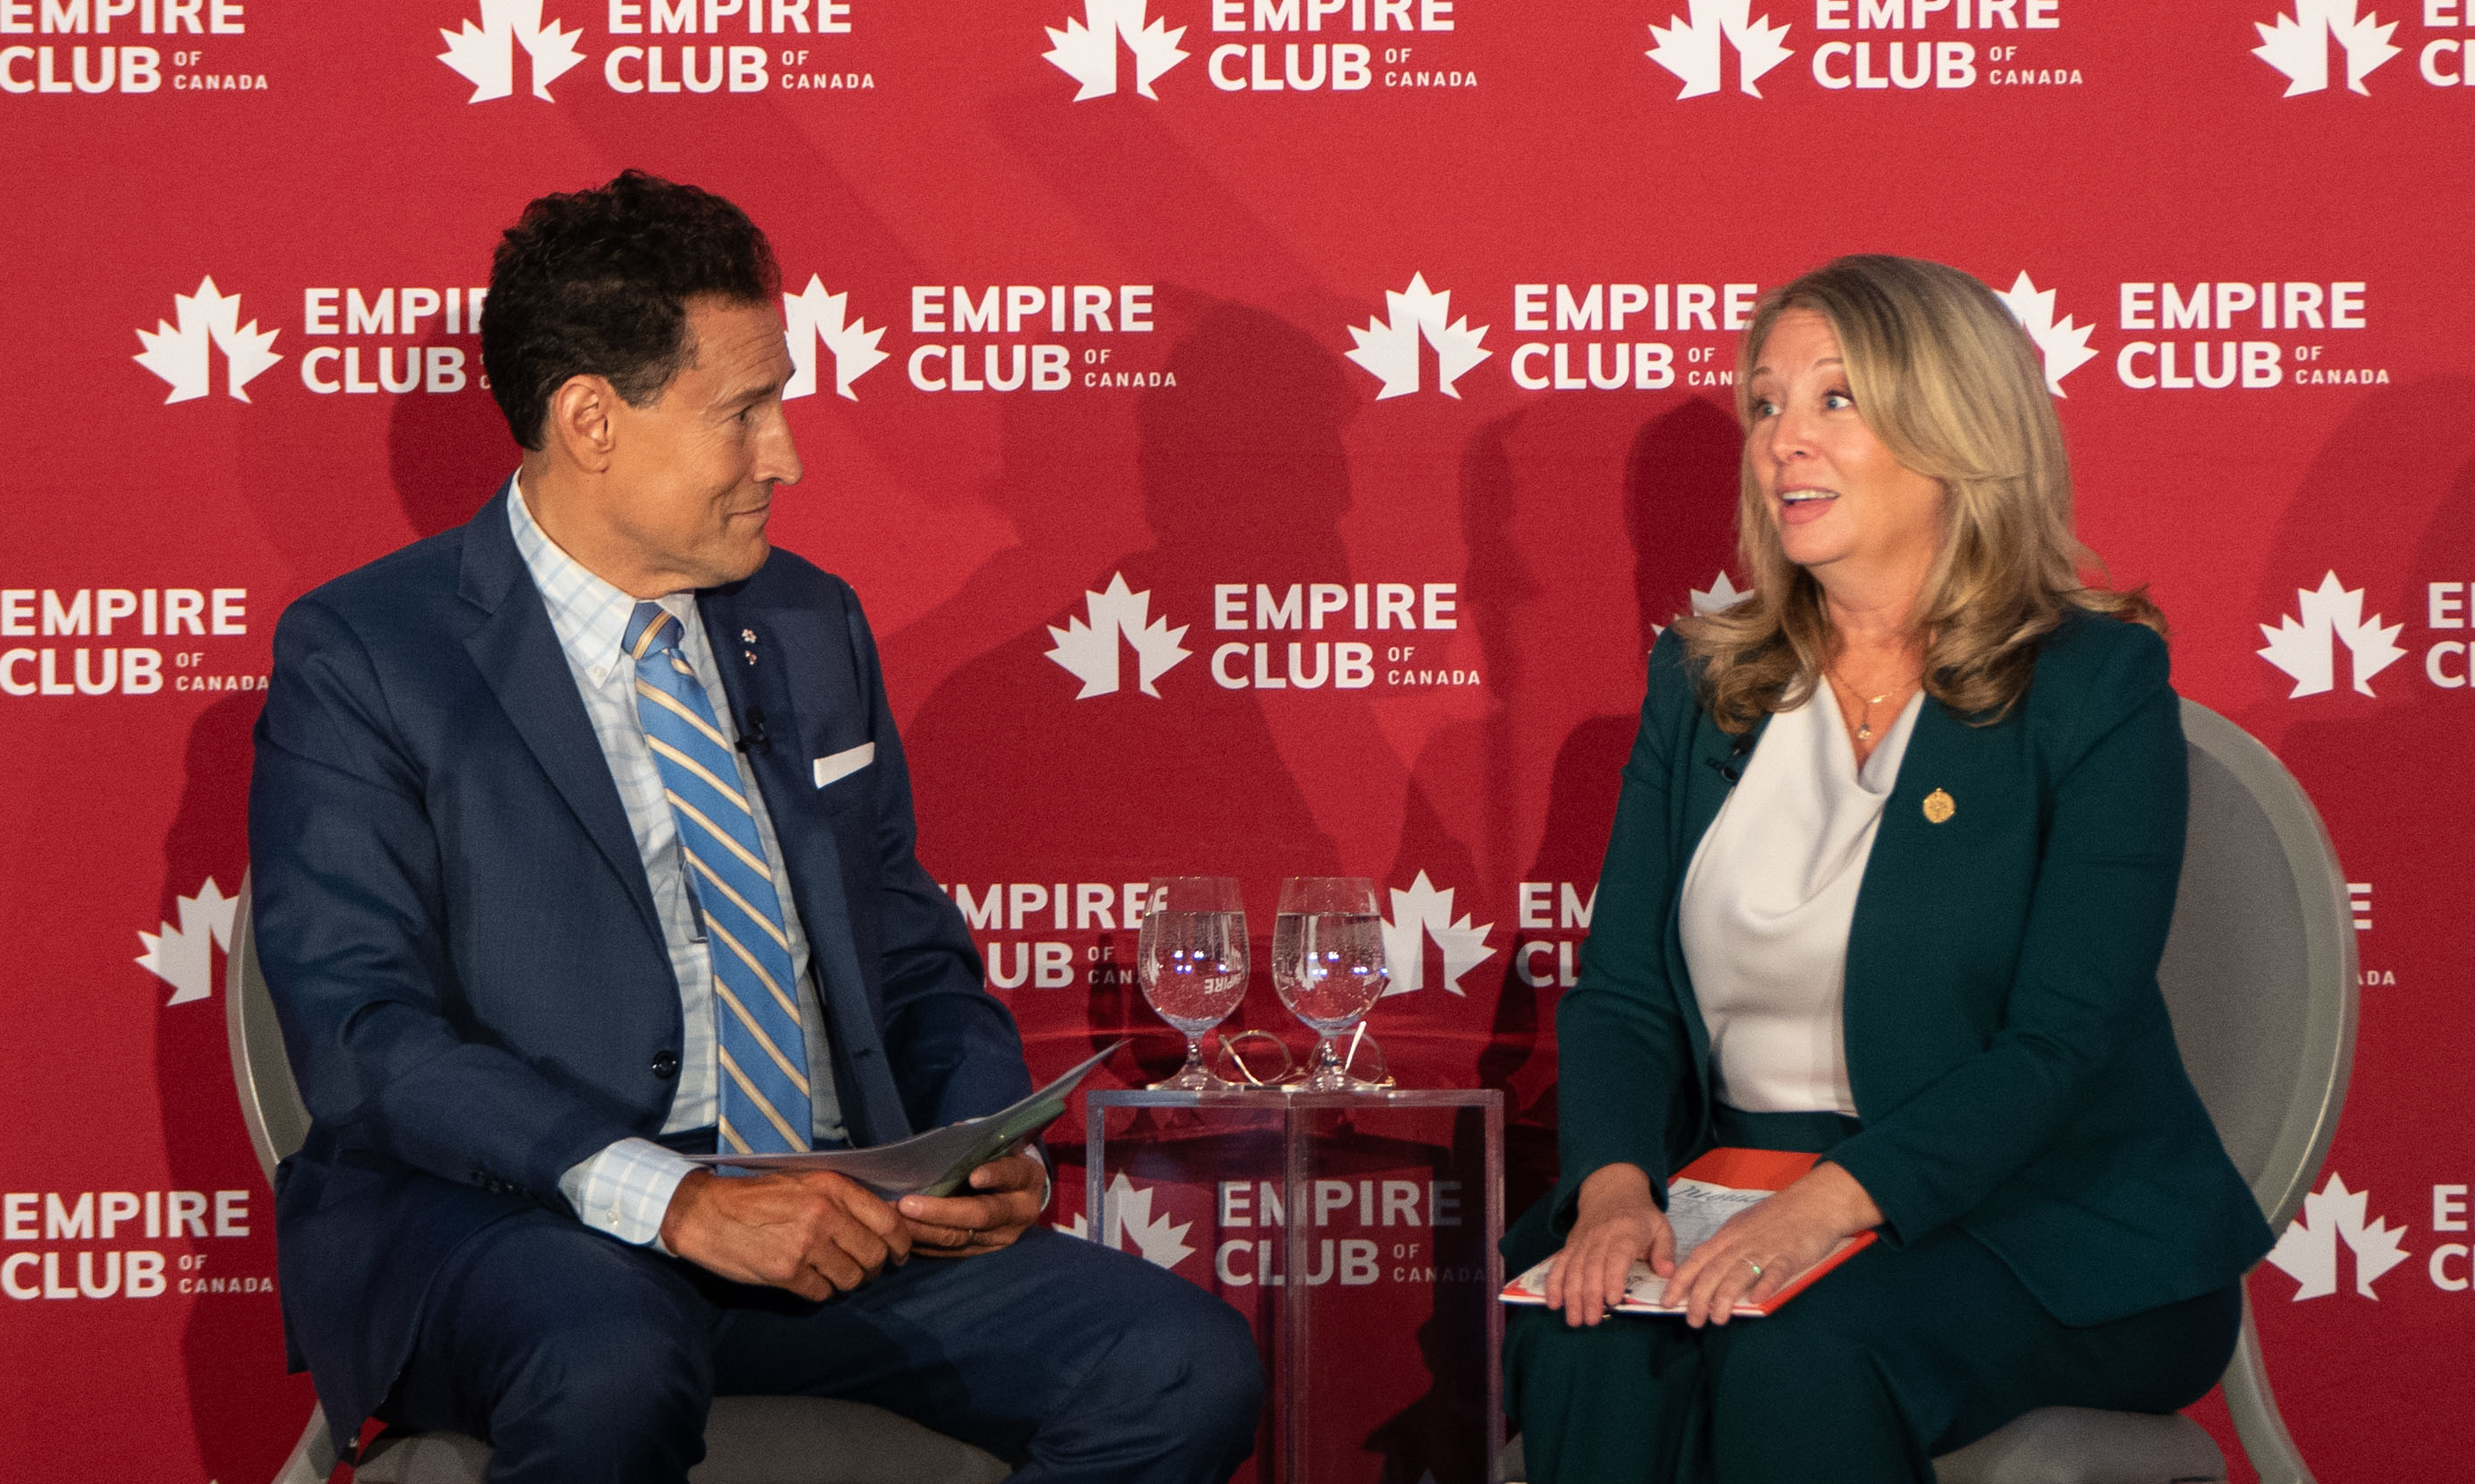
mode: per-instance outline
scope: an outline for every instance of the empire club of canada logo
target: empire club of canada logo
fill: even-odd
[[[1154,681],[1191,656],[1181,643],[1188,627],[1170,627],[1166,619],[1149,616],[1150,591],[1132,592],[1120,573],[1115,573],[1104,592],[1086,592],[1086,619],[1070,619],[1067,627],[1047,626],[1055,645],[1044,656],[1084,682],[1076,700],[1117,693],[1121,685],[1120,660],[1123,647],[1132,647],[1137,657],[1137,686],[1145,696],[1161,697]]]
[[[1147,16],[1148,0],[1085,0],[1082,20],[1068,19],[1064,28],[1042,27],[1053,46],[1042,58],[1080,84],[1074,102],[1115,94],[1119,85],[1119,50],[1132,56],[1135,90],[1142,97],[1158,101],[1153,83],[1190,55],[1178,47],[1186,28],[1169,28],[1164,20]]]
[[[2362,1297],[2377,1301],[2375,1280],[2412,1255],[2401,1246],[2405,1229],[2389,1228],[2385,1218],[2367,1218],[2367,1192],[2348,1190],[2334,1170],[2322,1190],[2306,1196],[2303,1212],[2284,1232],[2267,1259],[2298,1281],[2294,1302],[2334,1295],[2338,1290],[2338,1251],[2340,1241],[2353,1255],[2356,1292]]]
[[[1168,1270],[1198,1250],[1184,1241],[1193,1222],[1172,1222],[1168,1211],[1153,1214],[1154,1189],[1137,1186],[1123,1171],[1115,1175],[1105,1192],[1101,1245],[1121,1250],[1130,1248],[1153,1265]],[[1055,1223],[1056,1229],[1081,1238],[1092,1238],[1088,1215],[1077,1214],[1070,1223]]]
[[[2336,686],[2336,651],[2340,645],[2349,652],[2352,689],[2367,696],[2375,694],[2368,681],[2408,653],[2394,643],[2404,624],[2383,624],[2380,613],[2365,617],[2365,591],[2345,588],[2332,570],[2316,590],[2296,590],[2299,615],[2282,615],[2278,625],[2259,624],[2266,645],[2256,653],[2295,681],[2289,699],[2331,692]]]
[[[238,898],[225,896],[210,875],[194,895],[176,896],[179,924],[161,922],[157,933],[139,932],[137,936],[145,950],[134,961],[173,987],[167,1007],[209,998],[213,984],[213,948],[230,950]]]
[[[1459,981],[1496,952],[1485,943],[1494,924],[1473,925],[1470,912],[1454,917],[1455,889],[1435,888],[1422,869],[1409,889],[1391,888],[1392,911],[1382,926],[1389,978],[1385,996],[1415,992],[1424,986],[1424,942],[1431,938],[1441,952],[1443,987],[1455,996],[1466,996]]]
[[[2088,344],[2095,326],[2077,326],[2070,316],[2055,319],[2056,290],[2037,288],[2025,271],[2021,272],[2010,290],[1997,293],[2039,349],[2049,392],[2058,399],[2068,397],[2061,382],[2074,370],[2097,354]]]
[[[2331,85],[2330,50],[2333,43],[2342,52],[2345,86],[2357,94],[2369,95],[2365,80],[2402,50],[2389,42],[2397,22],[2382,23],[2375,12],[2358,13],[2359,0],[2292,0],[2291,13],[2279,13],[2274,23],[2253,23],[2262,42],[2251,53],[2290,81],[2283,97],[2321,91]]]
[[[211,387],[211,348],[225,353],[227,395],[248,403],[247,384],[284,357],[270,349],[281,330],[260,330],[256,320],[240,324],[240,296],[221,294],[210,276],[203,279],[194,294],[175,296],[176,324],[159,321],[155,330],[135,331],[144,349],[132,359],[170,385],[166,405],[208,396]]]
[[[1672,15],[1666,28],[1654,23],[1648,28],[1657,44],[1645,55],[1681,82],[1679,100],[1715,93],[1722,88],[1725,51],[1732,49],[1738,57],[1737,89],[1748,96],[1762,98],[1757,80],[1795,54],[1783,42],[1791,28],[1772,24],[1767,13],[1756,20],[1751,15],[1751,0],[1691,0],[1687,15]]]
[[[544,19],[542,0],[478,0],[479,27],[465,19],[459,32],[438,31],[448,49],[435,59],[475,85],[468,104],[509,97],[514,91],[514,53],[520,45],[530,60],[531,93],[541,101],[554,101],[548,85],[586,60],[576,45],[582,31],[563,28],[556,18]]]
[[[818,276],[812,275],[807,287],[798,295],[783,295],[787,344],[795,371],[782,390],[785,401],[811,396],[819,390],[818,347],[821,343],[834,358],[834,390],[844,399],[857,401],[851,384],[890,356],[877,348],[886,329],[868,327],[863,319],[846,316],[846,294],[828,294]]]
[[[1455,383],[1462,375],[1492,354],[1482,343],[1490,326],[1470,327],[1466,315],[1456,321],[1450,318],[1450,293],[1431,290],[1420,274],[1414,274],[1406,291],[1386,291],[1387,316],[1349,329],[1356,346],[1345,356],[1380,379],[1378,401],[1419,392],[1422,381],[1422,345],[1433,352],[1437,390],[1458,401]]]

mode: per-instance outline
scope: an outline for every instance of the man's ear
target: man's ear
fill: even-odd
[[[597,375],[577,375],[567,379],[551,396],[545,418],[546,447],[584,471],[595,474],[606,472],[615,453],[616,434],[613,414],[620,398],[607,380]]]

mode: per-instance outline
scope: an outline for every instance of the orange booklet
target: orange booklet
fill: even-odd
[[[1819,1158],[1817,1155],[1720,1147],[1693,1161],[1669,1183],[1667,1215],[1676,1238],[1676,1257],[1679,1264],[1729,1218],[1786,1186],[1808,1171]],[[1738,1302],[1730,1312],[1740,1318],[1771,1314],[1818,1278],[1876,1239],[1870,1230],[1844,1239],[1819,1262],[1760,1303]],[[1644,1261],[1633,1263],[1623,1299],[1614,1308],[1619,1313],[1672,1315],[1683,1313],[1682,1305],[1665,1302],[1666,1282]],[[1499,1298],[1507,1303],[1543,1304],[1551,1258],[1534,1266],[1506,1285]]]

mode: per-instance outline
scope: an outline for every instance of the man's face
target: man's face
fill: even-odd
[[[803,472],[782,407],[782,389],[792,371],[781,315],[772,304],[745,304],[704,297],[688,303],[687,334],[693,359],[674,374],[654,404],[639,408],[614,399],[612,456],[600,516],[610,539],[630,565],[663,592],[713,587],[744,579],[757,572],[771,549],[765,533],[775,483],[796,484]]]

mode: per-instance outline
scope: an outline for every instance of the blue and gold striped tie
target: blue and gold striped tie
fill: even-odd
[[[792,960],[779,897],[730,748],[717,723],[705,691],[679,649],[680,624],[653,601],[638,603],[625,632],[625,645],[635,665],[638,712],[674,815],[689,879],[706,927],[718,1007],[721,1146],[727,1153],[776,1153],[808,1149],[813,1125],[805,1051]]]

